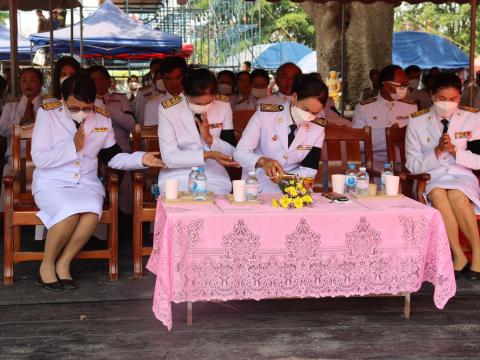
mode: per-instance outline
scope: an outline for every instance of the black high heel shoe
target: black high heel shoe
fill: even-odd
[[[58,292],[59,291],[63,291],[63,288],[61,283],[59,282],[61,281],[57,281],[50,283],[48,283],[44,282],[39,271],[37,274],[36,280],[36,284],[41,287],[45,290],[50,291],[54,291]]]
[[[470,266],[467,273],[466,272],[466,277],[467,279],[472,281],[476,281],[480,280],[480,272],[473,271]]]
[[[75,281],[72,279],[62,279],[56,274],[58,279],[62,286],[64,290],[72,290],[77,289],[77,287]]]
[[[467,275],[467,274],[469,271],[468,261],[465,266],[460,270],[454,270],[455,279],[458,279],[462,277],[463,276]]]

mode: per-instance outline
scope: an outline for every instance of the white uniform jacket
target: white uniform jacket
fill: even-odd
[[[291,96],[282,94],[283,93],[278,92],[261,98],[256,100],[257,101],[257,105],[262,104],[272,104],[281,105],[286,103],[290,101],[291,100]]]
[[[408,100],[396,101],[388,101],[379,95],[377,98],[372,98],[356,105],[353,117],[352,128],[362,128],[369,125],[372,129],[373,156],[376,169],[381,171],[384,163],[387,159],[385,128],[390,127],[397,123],[399,127],[403,127],[407,125],[411,114],[417,111],[417,105]]]
[[[320,150],[324,141],[326,121],[322,119],[310,123],[306,122],[300,125],[296,131],[294,141],[288,147],[288,135],[290,131],[289,126],[294,123],[290,112],[290,102],[284,105],[264,104],[259,106],[259,110],[252,117],[242,135],[235,152],[235,159],[243,168],[243,178],[247,177],[249,172],[255,169],[257,161],[262,157],[270,158],[278,161],[286,173],[295,174],[301,177],[315,177],[320,159]],[[256,170],[262,193],[280,193],[279,187],[266,176],[262,168],[257,168]]]
[[[445,152],[437,158],[434,151],[442,135],[443,128],[442,119],[433,109],[422,110],[412,115],[407,130],[405,146],[406,154],[406,168],[414,174],[429,173],[431,177],[426,189],[427,194],[435,187],[461,190],[476,206],[476,213],[480,211],[480,190],[478,180],[471,170],[480,170],[480,113],[475,109],[461,106],[449,119],[448,131],[453,145],[457,148],[455,157]]]
[[[162,95],[164,92],[159,92],[153,84],[150,84],[139,89],[136,96],[134,102],[133,100],[132,106],[137,123],[144,125],[144,118],[145,106],[148,98],[152,96]]]
[[[158,120],[159,108],[162,102],[169,99],[174,96],[167,92],[165,94],[161,94],[153,95],[149,97],[145,106],[144,116],[144,120],[143,125],[147,126],[158,125]],[[184,95],[179,95],[182,96]]]
[[[245,98],[239,94],[231,96],[231,103],[232,111],[249,110],[256,110],[257,105],[257,101],[254,96],[250,94],[249,96]]]
[[[130,141],[130,134],[133,130],[135,123],[135,119],[129,101],[125,94],[121,93],[106,93],[102,98],[103,102],[102,106],[107,110],[110,115],[112,122],[116,140],[123,152],[131,152]]]
[[[218,151],[226,155],[233,156],[235,147],[231,144],[234,140],[233,130],[232,113],[228,97],[218,95],[207,114],[213,141],[210,148],[201,137],[194,121],[194,114],[189,107],[185,98],[181,96],[176,96],[163,102],[159,108],[159,123],[158,132],[161,155],[166,167],[160,171],[159,180],[160,190],[163,194],[165,180],[169,178],[180,179],[180,190],[184,191],[188,190],[188,176],[192,167],[204,166],[207,179],[208,190],[218,194],[226,194],[231,192],[231,181],[225,168],[215,160],[209,159],[204,161],[204,151]],[[226,135],[225,140],[228,136],[229,142],[222,140],[220,135]]]
[[[85,135],[86,135],[84,148],[77,153],[74,143],[74,136],[77,130],[74,121],[67,116],[61,102],[44,105],[38,111],[32,137],[31,157],[35,166],[32,185],[32,193],[59,187],[74,187],[78,185],[83,185],[98,194],[105,195],[104,187],[98,179],[98,162],[97,157],[102,149],[112,150],[116,142],[111,120],[103,109],[97,107],[97,112],[86,119],[84,125]],[[129,170],[144,168],[142,161],[144,152],[136,152],[132,154],[117,153],[108,162],[108,166],[116,169]]]

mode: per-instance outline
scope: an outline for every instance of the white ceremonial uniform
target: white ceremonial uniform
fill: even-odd
[[[425,109],[413,114],[408,125],[405,144],[406,158],[406,167],[412,174],[429,173],[432,179],[427,183],[426,194],[436,187],[447,189],[456,189],[461,191],[474,203],[476,213],[480,214],[480,189],[478,180],[471,170],[480,170],[480,155],[468,150],[467,146],[471,143],[480,140],[480,114],[477,109],[466,107],[460,107],[449,119],[448,131],[453,145],[457,147],[456,158],[445,152],[437,158],[434,150],[442,136],[443,129],[442,118],[432,109]]]
[[[158,95],[163,94],[163,92],[159,92],[154,85],[155,84],[150,84],[139,89],[136,96],[132,106],[137,123],[144,124],[144,117],[145,105],[149,97]]]
[[[285,95],[280,92],[279,92],[266,96],[256,100],[257,101],[257,105],[264,104],[272,104],[281,105],[286,103],[290,101],[291,99],[291,95]]]
[[[174,96],[168,92],[164,94],[152,95],[147,100],[145,107],[144,116],[144,120],[143,125],[147,126],[158,125],[159,116],[158,118],[159,108],[162,102],[168,100]],[[183,97],[183,94],[179,95]]]
[[[290,103],[282,105],[270,104],[262,104],[253,116],[244,131],[235,151],[235,159],[243,168],[242,178],[247,178],[248,172],[254,170],[259,159],[265,157],[278,161],[286,173],[295,174],[301,177],[316,177],[317,169],[302,166],[302,162],[313,147],[322,148],[324,139],[326,122],[324,119],[308,123],[304,122],[296,131],[294,141],[288,147],[288,135],[290,131],[289,126],[294,123],[290,111]],[[262,194],[275,194],[281,192],[277,184],[273,183],[265,174],[263,168],[257,168],[256,171]]]
[[[74,214],[92,212],[101,215],[105,190],[98,178],[98,155],[101,150],[112,147],[116,142],[111,120],[103,109],[97,108],[97,112],[85,120],[84,129],[86,138],[84,148],[79,152],[75,151],[74,136],[77,130],[74,121],[67,116],[61,102],[44,105],[38,112],[32,136],[32,148],[31,153],[33,162],[36,167],[33,174],[32,191],[36,203],[40,210],[37,215],[48,228]],[[108,166],[116,169],[129,170],[144,168],[142,163],[144,152],[136,152],[132,154],[120,153],[116,155],[109,161]]]
[[[257,104],[257,100],[254,96],[250,94],[249,96],[245,98],[241,95],[240,94],[236,94],[236,95],[231,96],[231,103],[232,111],[249,110],[256,110]]]
[[[390,127],[397,123],[399,127],[403,127],[407,125],[411,114],[417,111],[417,105],[408,100],[394,101],[388,101],[380,95],[376,98],[372,98],[356,105],[353,117],[352,128],[362,128],[369,125],[372,129],[372,135],[374,168],[379,171],[383,170],[384,163],[387,159],[385,128]]]
[[[174,178],[179,179],[181,191],[188,191],[188,176],[192,167],[204,166],[207,179],[208,190],[216,194],[227,194],[231,192],[231,182],[225,167],[213,159],[204,160],[204,151],[217,151],[233,157],[235,147],[219,138],[222,130],[233,130],[232,113],[228,97],[218,94],[207,114],[210,127],[210,132],[213,137],[213,142],[210,148],[201,137],[194,121],[194,114],[188,105],[185,97],[177,96],[163,102],[159,108],[159,125],[158,130],[161,155],[166,167],[161,170],[159,176],[159,183],[160,193],[164,192],[165,179]]]

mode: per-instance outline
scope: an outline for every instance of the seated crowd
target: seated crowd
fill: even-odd
[[[162,193],[167,179],[178,179],[182,192],[188,189],[188,175],[192,167],[204,166],[210,192],[227,195],[233,189],[226,167],[242,167],[244,179],[250,171],[256,171],[262,193],[279,193],[278,180],[286,173],[307,177],[316,177],[327,126],[342,125],[355,128],[372,127],[374,169],[381,170],[387,158],[385,131],[387,127],[408,127],[406,138],[406,168],[413,174],[428,173],[432,177],[423,196],[442,214],[452,250],[456,276],[466,275],[471,279],[480,279],[480,241],[475,214],[480,211],[480,186],[472,170],[480,169],[480,119],[477,109],[460,106],[463,85],[458,76],[433,70],[423,76],[424,87],[420,88],[421,69],[416,66],[405,68],[392,65],[369,72],[372,88],[362,90],[361,101],[356,105],[352,121],[341,117],[319,73],[303,74],[293,62],[279,66],[274,78],[277,91],[272,93],[268,71],[246,67],[241,72],[221,71],[217,75],[207,69],[189,67],[183,58],[175,57],[151,61],[147,86],[138,89],[139,77],[128,78],[129,94],[111,92],[112,79],[106,67],[96,65],[83,70],[74,58],[64,57],[57,62],[54,69],[49,94],[42,94],[43,77],[41,72],[33,68],[24,68],[20,74],[21,98],[6,100],[0,120],[0,136],[7,139],[4,174],[11,166],[11,141],[13,125],[35,124],[32,138],[31,155],[35,168],[32,187],[35,202],[40,210],[38,216],[48,229],[43,260],[36,280],[48,291],[75,288],[69,268],[72,259],[93,234],[99,219],[105,192],[97,176],[98,159],[110,167],[125,170],[160,167],[158,185]],[[130,137],[135,125],[157,125],[161,161],[157,153],[131,152]],[[120,182],[120,212],[132,214],[132,180],[127,171]],[[236,111],[254,112],[237,144],[234,132],[233,115]],[[470,242],[473,256],[470,267],[459,243],[459,227]]]

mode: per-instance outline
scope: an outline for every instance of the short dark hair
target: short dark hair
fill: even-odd
[[[405,72],[408,76],[408,74],[416,72],[420,72],[421,74],[421,68],[419,66],[415,65],[412,65],[408,66],[405,70]]]
[[[251,74],[251,78],[252,80],[257,77],[261,77],[265,79],[269,84],[270,80],[270,79],[267,71],[263,69],[255,69]]]
[[[395,72],[397,70],[402,70],[401,66],[395,65],[387,65],[380,71],[378,80],[379,82],[383,87],[383,83],[387,81],[393,81]]]
[[[87,103],[94,103],[96,96],[96,87],[94,82],[91,78],[89,74],[83,73],[76,73],[76,74],[66,79],[62,84],[62,96],[65,101],[71,96],[80,101],[83,101]]]
[[[292,92],[297,94],[297,99],[302,100],[311,97],[317,98],[324,107],[328,99],[328,88],[322,80],[320,80],[316,74],[301,74],[296,77],[293,84],[292,88]]]
[[[216,94],[217,83],[216,79],[213,73],[207,69],[202,68],[193,70],[187,73],[183,81],[184,90],[186,95],[195,97],[209,94],[212,95]]]
[[[95,65],[93,66],[92,66],[87,70],[89,75],[91,75],[96,72],[99,72],[109,80],[111,80],[111,77],[108,71],[104,66],[99,65]]]
[[[21,78],[24,73],[30,72],[34,73],[38,78],[41,84],[43,85],[44,77],[41,71],[38,69],[32,67],[28,67],[21,70],[19,74],[19,78]]]
[[[292,66],[298,69],[299,74],[302,74],[302,70],[295,64],[292,62],[288,62],[283,64],[277,69],[276,75],[280,74],[282,70],[286,68],[288,66]]]
[[[233,84],[235,81],[235,73],[233,71],[229,70],[221,70],[217,75],[217,80],[222,76],[226,76],[231,78]]]
[[[181,69],[182,73],[184,73],[187,68],[187,64],[184,58],[183,57],[175,56],[176,57],[171,57],[163,59],[162,65],[159,71],[163,74],[171,72],[177,68]]]
[[[60,99],[62,95],[62,91],[60,81],[60,77],[61,71],[63,67],[68,65],[75,69],[76,73],[81,72],[81,67],[78,61],[72,57],[68,56],[64,56],[56,62],[54,67],[52,81],[51,86],[51,90],[55,98]]]
[[[163,61],[164,60],[159,58],[155,58],[150,61],[150,63],[149,68],[151,69],[154,65],[158,64],[162,65]]]
[[[242,71],[236,74],[236,81],[238,81],[242,75],[243,77],[244,75],[248,77],[250,81],[252,79],[251,74],[247,71]]]
[[[452,73],[441,73],[435,77],[433,82],[432,91],[433,94],[437,93],[439,90],[447,88],[453,88],[457,89],[461,94],[462,90],[462,83],[460,78],[456,75]]]
[[[139,77],[136,75],[130,75],[127,80],[127,82],[129,82],[133,79],[136,79],[138,83]]]
[[[251,68],[251,62],[249,61],[244,61],[244,63],[243,64]]]
[[[4,94],[3,93],[7,87],[8,85],[8,84],[4,77],[0,75],[0,94]]]

